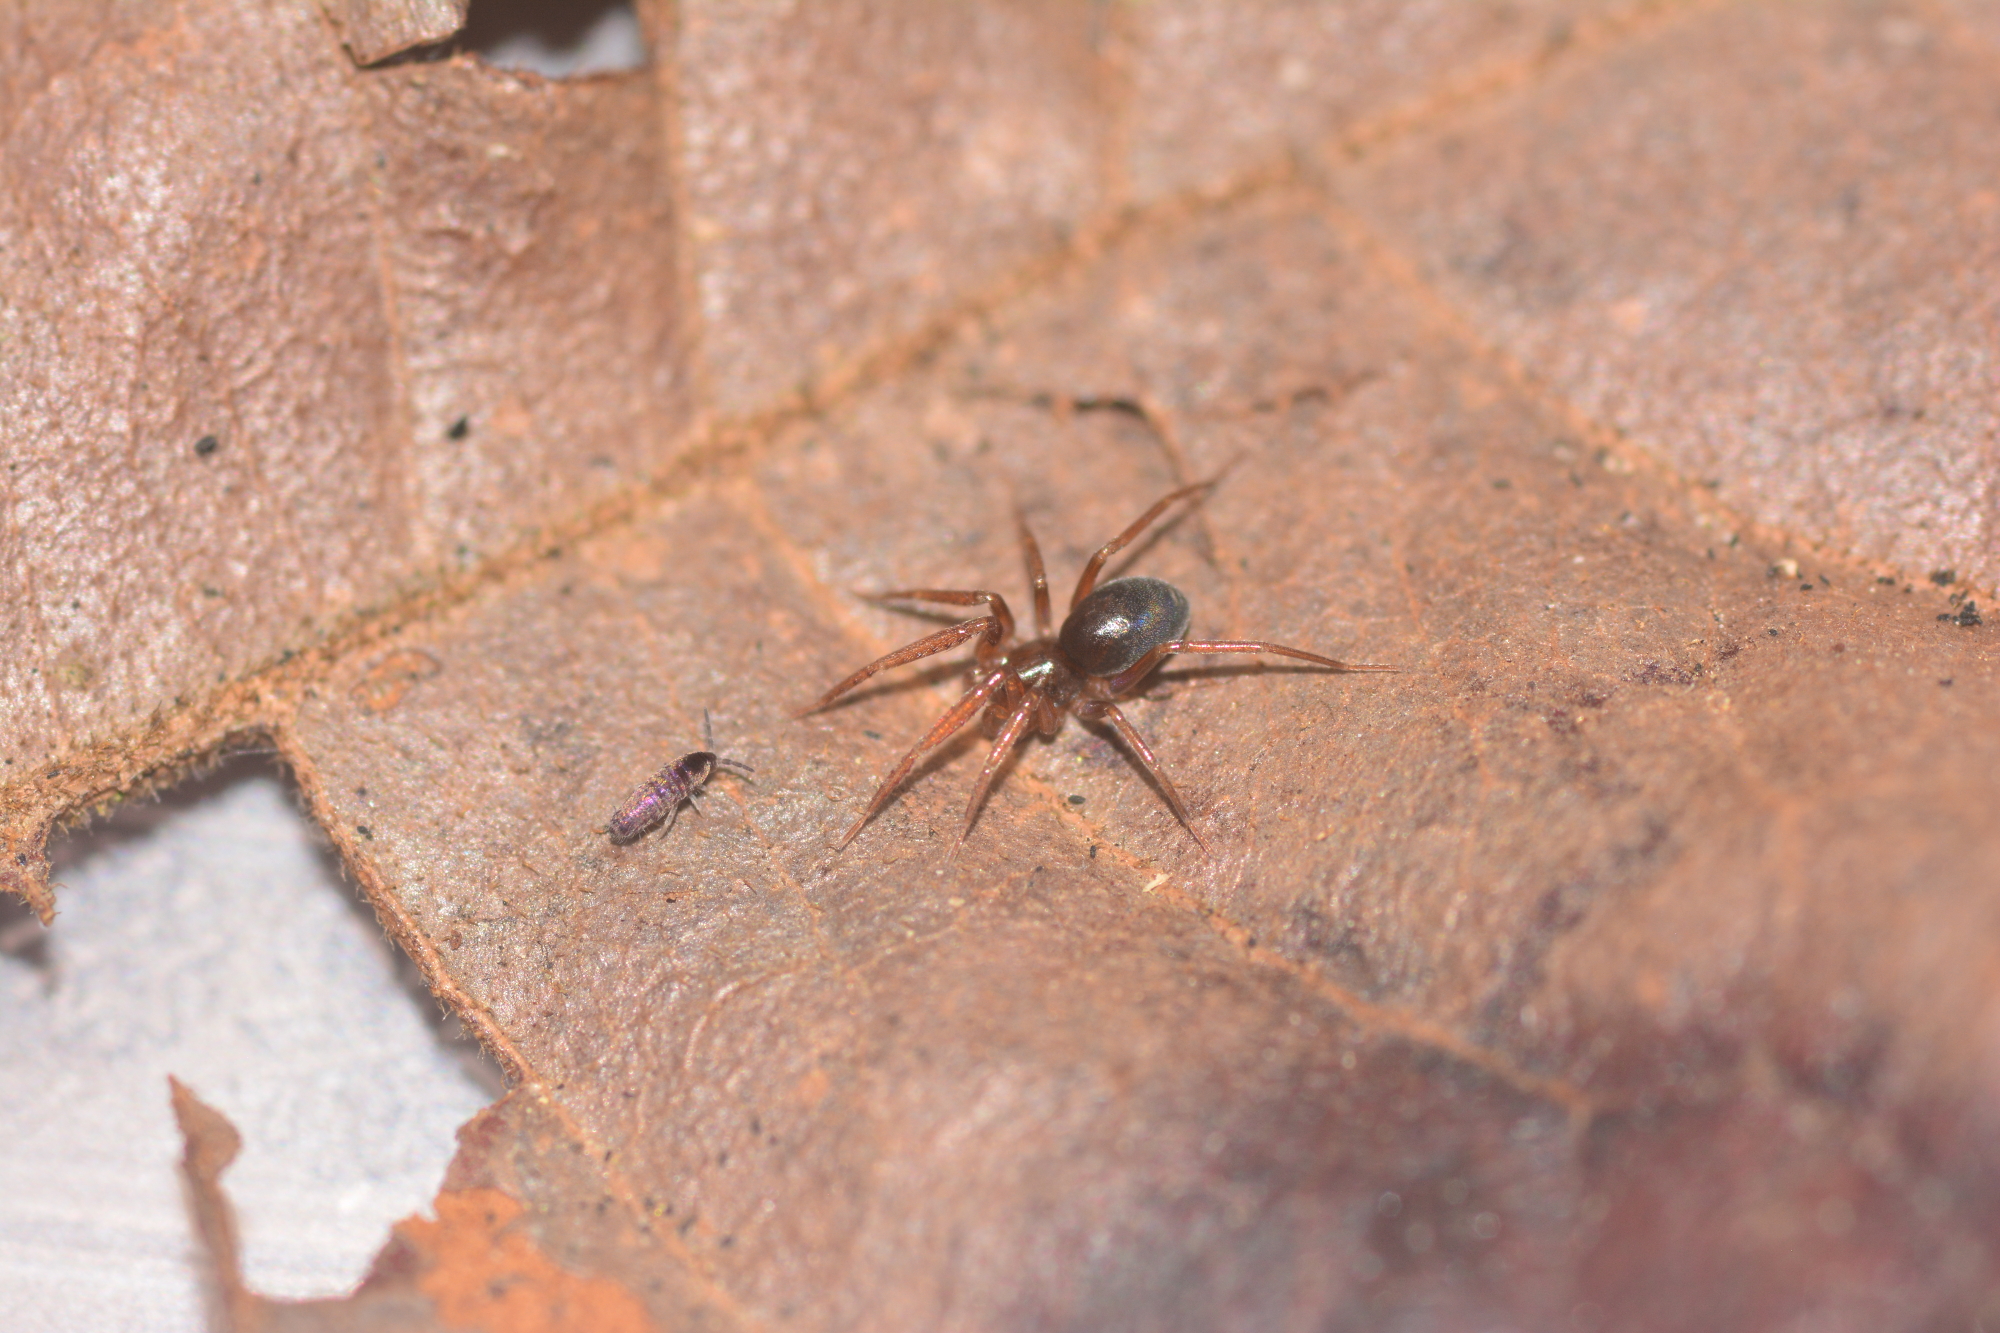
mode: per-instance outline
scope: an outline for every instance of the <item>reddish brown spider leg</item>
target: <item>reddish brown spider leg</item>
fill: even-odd
[[[1158,501],[1126,529],[1099,549],[1084,568],[1071,599],[1070,610],[1074,611],[1076,607],[1092,590],[1104,564],[1133,540],[1174,502],[1212,487],[1218,477],[1172,491]]]
[[[998,593],[981,590],[908,589],[863,595],[870,601],[891,601],[898,600],[925,601],[948,605],[975,605],[981,602],[989,603],[993,619],[998,623],[998,631],[990,636],[991,642],[998,644],[1013,636],[1015,629],[1014,617],[1004,598]]]
[[[1021,511],[1017,507],[1015,515],[1033,594],[1037,636],[1047,638],[1051,632],[1052,611],[1046,571],[1039,547]]]
[[[1156,646],[1124,672],[1091,683],[1091,693],[1098,698],[1117,698],[1133,688],[1166,656],[1176,653],[1212,654],[1219,653],[1270,653],[1302,660],[1342,672],[1398,672],[1398,667],[1370,664],[1350,664],[1292,647],[1261,641],[1201,641],[1175,640]]]
[[[842,695],[881,671],[948,650],[968,640],[996,630],[999,622],[990,615],[951,626],[913,642],[863,667],[836,685],[811,705],[795,714],[802,717],[826,706]]]
[[[846,847],[885,803],[896,787],[926,751],[941,743],[977,716],[988,698],[1008,676],[1007,671],[996,671],[962,697],[907,754],[877,789],[867,808],[841,838],[836,850]]]
[[[953,859],[969,834],[984,798],[1005,759],[1026,732],[1037,711],[1038,699],[1031,691],[1020,705],[1012,712],[996,739],[968,800],[965,822],[951,855]]]
[[[1088,718],[1102,716],[1110,722],[1160,788],[1177,818],[1206,854],[1210,849],[1193,825],[1184,801],[1174,784],[1162,769],[1154,755],[1143,739],[1115,705],[1106,701],[1079,701],[1078,716]]]

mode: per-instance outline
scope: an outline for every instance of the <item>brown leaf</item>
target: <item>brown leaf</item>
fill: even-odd
[[[366,66],[418,46],[443,41],[459,31],[466,21],[467,0],[322,0],[322,7],[341,33],[343,42],[356,61]]]
[[[1469,11],[1427,27],[1394,6],[1141,7],[1093,27],[1074,6],[858,4],[795,15],[682,5],[648,74],[552,85],[462,61],[364,71],[277,24],[290,80],[241,131],[251,155],[310,140],[348,169],[286,179],[283,208],[201,253],[237,273],[325,273],[254,310],[239,370],[304,326],[358,339],[362,379],[234,380],[176,342],[159,422],[206,395],[248,421],[292,409],[353,441],[314,452],[278,430],[181,459],[286,476],[300,495],[205,543],[228,492],[162,467],[98,549],[80,530],[8,537],[31,603],[9,685],[8,887],[40,895],[47,822],[250,728],[270,733],[390,931],[521,1086],[469,1129],[435,1221],[405,1224],[354,1301],[407,1320],[820,1328],[1931,1327],[2000,1314],[2000,848],[1992,594],[1990,270],[1981,219],[1991,35],[1941,8],[1539,5],[1513,24]],[[932,625],[852,595],[892,587],[1023,588],[1014,506],[1039,533],[1058,594],[1095,547],[1168,489],[1222,478],[1121,563],[1185,589],[1198,635],[1263,637],[1402,673],[1342,676],[1235,658],[1176,658],[1128,709],[1191,806],[1206,856],[1112,737],[1073,722],[1006,770],[954,860],[980,746],[948,745],[841,851],[880,777],[957,695],[956,655],[883,677],[823,713],[795,715],[838,678]],[[171,103],[204,49],[181,31],[71,60],[25,99],[4,167],[53,204],[84,198],[72,127],[113,88]],[[755,775],[719,774],[672,828],[617,847],[600,830],[632,785],[706,739]],[[36,350],[20,422],[104,412],[137,344],[104,334],[96,382]],[[61,266],[53,231],[17,216],[40,292],[72,293],[121,255],[116,201],[76,216],[93,264]],[[107,435],[81,429],[20,487],[133,485]],[[165,571],[256,559],[240,616],[211,626]],[[199,289],[108,285],[92,317],[127,330]],[[73,635],[48,590],[104,584],[107,558],[121,581]],[[237,197],[225,172],[187,186],[189,201]],[[328,245],[284,250],[324,214]]]
[[[248,1292],[241,1278],[235,1222],[219,1179],[241,1144],[228,1120],[171,1079],[174,1109],[187,1144],[184,1167],[224,1326],[234,1332],[311,1333],[316,1330],[478,1329],[490,1333],[544,1333],[583,1329],[636,1333],[657,1329],[728,1329],[738,1326],[703,1290],[703,1283],[623,1208],[589,1205],[603,1196],[604,1181],[549,1105],[519,1090],[469,1123],[460,1133],[461,1149],[434,1204],[437,1217],[401,1221],[354,1295],[335,1300],[275,1301]]]

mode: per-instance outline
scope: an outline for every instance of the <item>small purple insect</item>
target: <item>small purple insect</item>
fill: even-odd
[[[670,830],[683,800],[700,812],[693,796],[718,768],[747,777],[755,771],[740,760],[718,756],[711,749],[687,754],[662,769],[654,778],[634,792],[611,817],[605,830],[614,844],[635,842],[671,812]],[[714,745],[706,710],[704,711],[704,731],[707,745]]]

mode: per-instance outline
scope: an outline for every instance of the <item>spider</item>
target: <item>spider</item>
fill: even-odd
[[[972,791],[953,856],[970,831],[986,793],[1007,756],[1032,727],[1050,738],[1060,730],[1066,710],[1084,721],[1108,721],[1157,784],[1179,822],[1206,853],[1209,848],[1191,822],[1185,802],[1144,741],[1118,707],[1170,653],[1273,653],[1342,672],[1391,672],[1397,667],[1345,663],[1292,647],[1261,641],[1218,641],[1183,639],[1190,620],[1190,602],[1180,590],[1158,578],[1131,575],[1096,584],[1102,567],[1177,501],[1210,489],[1220,477],[1171,491],[1094,554],[1082,571],[1061,628],[1052,636],[1049,587],[1038,544],[1018,510],[1016,520],[1033,594],[1038,638],[1014,644],[1015,620],[1003,596],[988,590],[910,589],[863,595],[874,601],[916,601],[952,606],[987,604],[990,613],[927,635],[862,667],[830,689],[799,716],[820,710],[877,673],[975,641],[969,688],[881,783],[866,809],[842,837],[837,848],[845,848],[879,810],[925,752],[944,742],[985,709],[997,737]]]

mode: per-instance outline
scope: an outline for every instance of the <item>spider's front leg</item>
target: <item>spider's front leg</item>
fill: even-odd
[[[954,734],[980,713],[989,698],[1008,681],[1011,673],[1004,668],[988,674],[974,685],[932,728],[908,753],[877,789],[867,808],[842,837],[836,849],[844,848],[879,810],[922,755]]]
[[[794,715],[802,717],[823,708],[879,672],[949,650],[971,639],[980,638],[984,647],[985,637],[998,631],[998,619],[989,615],[948,627],[902,647],[866,665],[838,683],[813,703]]]

